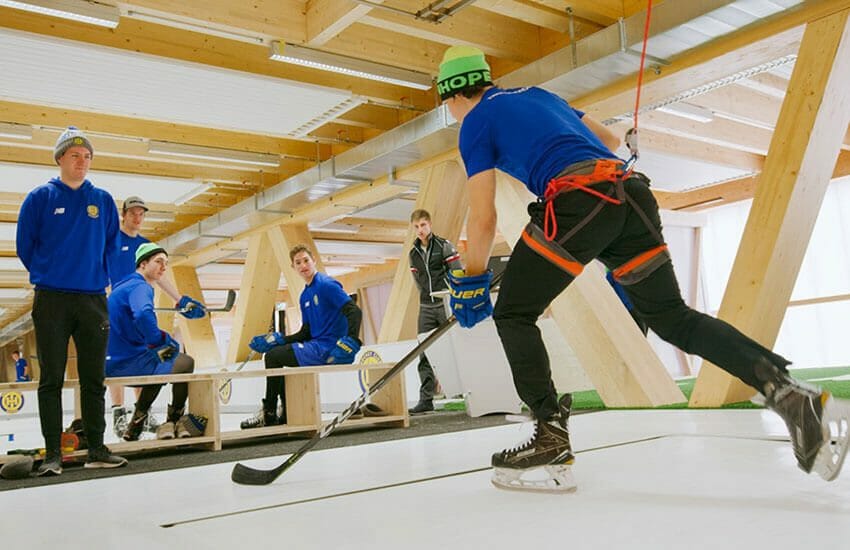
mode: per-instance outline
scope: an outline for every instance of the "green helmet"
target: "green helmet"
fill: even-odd
[[[445,100],[468,88],[480,85],[487,85],[492,84],[490,67],[486,61],[483,53],[480,49],[469,46],[452,46],[447,49],[440,65],[437,81],[437,89],[441,100]]]
[[[151,242],[147,242],[140,245],[135,252],[135,265],[137,269],[141,263],[159,253],[163,253],[168,255],[166,251],[156,243]]]

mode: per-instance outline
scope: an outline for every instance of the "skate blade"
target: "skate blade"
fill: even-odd
[[[821,447],[815,459],[813,468],[825,481],[832,481],[838,477],[850,446],[850,401],[835,398],[830,394],[824,407],[822,419],[824,434],[827,440]]]
[[[578,489],[572,474],[571,465],[549,465],[527,470],[517,470],[506,468],[495,468],[490,482],[499,489],[529,492],[552,493],[560,494],[567,493],[573,493]]]

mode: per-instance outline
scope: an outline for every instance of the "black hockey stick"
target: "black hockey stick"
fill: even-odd
[[[219,308],[208,308],[204,307],[205,311],[209,313],[212,312],[229,312],[234,306],[236,298],[236,292],[231,289],[228,292],[225,304]],[[169,308],[159,307],[153,309],[156,311],[162,311],[183,313],[196,306],[191,306],[184,308]]]
[[[342,412],[279,466],[271,470],[254,469],[237,462],[232,472],[231,479],[236,483],[246,485],[266,485],[271,483],[298,461],[322,439],[326,437],[366,403],[369,397],[378,391],[444,334],[457,322],[455,316],[451,316],[411,351],[407,354],[364,392]],[[502,272],[491,281],[494,287],[501,278]]]

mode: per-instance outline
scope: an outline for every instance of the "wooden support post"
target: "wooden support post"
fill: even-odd
[[[466,177],[463,168],[455,161],[448,161],[429,168],[425,179],[421,185],[414,209],[426,209],[431,215],[433,232],[456,243],[467,209]],[[411,227],[404,244],[402,257],[397,267],[386,309],[379,331],[378,343],[387,343],[415,337],[418,313],[418,290],[411,275],[406,255],[413,245],[416,236]],[[372,397],[372,401],[393,415],[407,415],[404,376],[398,376]],[[371,370],[366,373],[367,382],[377,380],[386,370]]]
[[[600,269],[591,264],[551,305],[551,313],[562,334],[575,353],[582,367],[590,378],[604,403],[610,407],[655,406],[686,401],[685,397],[670,376],[649,344],[604,278]],[[520,181],[498,171],[496,199],[500,231],[509,242],[516,242],[528,220],[526,205],[535,199]],[[552,364],[553,371],[559,367]]]
[[[188,400],[187,411],[197,415],[201,415],[207,417],[207,425],[204,433],[205,437],[216,436],[215,441],[205,445],[211,450],[221,450],[220,425],[220,411],[218,391],[221,380],[199,380],[188,383]],[[192,439],[186,439],[187,443]]]
[[[274,301],[279,284],[280,269],[274,255],[269,253],[271,244],[265,232],[251,237],[236,306],[227,358],[228,364],[245,360],[249,352],[248,343],[252,337],[268,332],[269,325],[274,308]]]
[[[181,315],[176,315],[186,352],[194,358],[196,369],[221,365],[222,360],[213,329],[210,314],[198,319],[187,319]],[[202,298],[202,291],[195,268],[188,265],[180,265],[171,269],[177,289],[182,294]]]
[[[772,347],[776,339],[804,256],[850,120],[850,102],[846,99],[850,85],[850,36],[849,9],[807,24],[770,147],[764,169],[758,180],[767,184],[758,186],[718,316],[767,347]],[[746,400],[756,391],[715,366],[704,363],[691,397],[690,406],[705,407]]]
[[[321,401],[319,389],[319,375],[315,373],[285,375],[285,384],[287,424],[292,426],[303,425],[321,427]]]
[[[158,327],[170,333],[174,332],[175,320],[175,312],[161,311],[156,313]],[[154,305],[158,308],[173,308],[175,305],[173,299],[164,292],[158,285],[154,285]],[[165,276],[170,282],[174,283],[173,268],[166,271]]]

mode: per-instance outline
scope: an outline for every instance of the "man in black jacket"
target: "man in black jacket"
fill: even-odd
[[[409,261],[411,272],[420,292],[420,307],[418,321],[418,332],[422,333],[433,329],[446,321],[446,314],[442,299],[431,296],[433,292],[447,289],[447,275],[450,270],[463,268],[457,250],[449,241],[433,234],[431,230],[431,218],[428,210],[418,209],[411,214],[411,221],[417,237],[409,254]],[[419,376],[421,381],[419,403],[408,412],[411,414],[420,414],[433,411],[433,399],[437,385],[435,373],[426,355],[422,353],[418,367]]]

